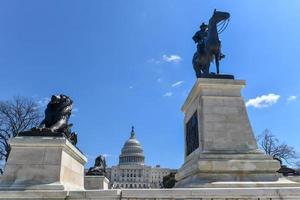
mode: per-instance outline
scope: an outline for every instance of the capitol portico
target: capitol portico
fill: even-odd
[[[130,138],[126,141],[121,151],[121,155],[119,157],[119,163],[117,166],[113,166],[107,169],[107,178],[110,180],[111,188],[160,188],[162,185],[163,177],[176,170],[171,169],[167,168],[162,168],[158,165],[154,167],[149,166],[145,165],[145,158],[144,153],[142,147],[140,143],[136,138],[136,133],[135,135],[134,127],[132,127]]]

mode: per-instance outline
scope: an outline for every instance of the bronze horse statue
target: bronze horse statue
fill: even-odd
[[[228,12],[224,12],[218,11],[215,9],[213,14],[209,21],[208,27],[202,41],[202,45],[197,44],[197,52],[194,54],[193,59],[193,66],[196,73],[197,78],[206,77],[210,76],[209,71],[210,64],[214,59],[215,61],[217,70],[216,71],[218,75],[219,73],[219,61],[225,56],[221,54],[221,42],[219,39],[219,33],[220,33],[225,30],[226,26],[227,26],[230,15]],[[222,25],[221,30],[218,31],[218,25]]]

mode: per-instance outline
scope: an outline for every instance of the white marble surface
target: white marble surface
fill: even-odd
[[[85,176],[84,179],[84,188],[87,190],[98,190],[100,189],[105,190],[109,189],[109,180],[104,176]]]
[[[226,187],[217,183],[220,182],[232,182],[228,187],[260,187],[274,184],[271,183],[278,183],[279,176],[276,172],[280,167],[279,163],[269,156],[265,155],[258,149],[248,116],[244,101],[240,91],[245,85],[245,81],[241,80],[215,79],[197,79],[182,108],[185,116],[184,121],[185,125],[189,121],[192,115],[197,111],[199,147],[193,153],[184,156],[185,163],[181,167],[176,175],[178,182],[175,187]],[[279,185],[291,186],[294,182],[284,181]],[[186,138],[186,130],[183,137]],[[236,186],[234,186],[234,182],[237,182]],[[250,182],[255,184],[248,184]],[[249,182],[246,184],[242,183]]]
[[[112,190],[95,190],[73,191],[0,191],[0,200],[35,200],[39,199],[58,200],[66,200],[64,199],[73,200],[193,200],[264,200],[300,200],[300,188],[292,188],[270,187],[268,188],[187,188],[165,189],[134,189]]]
[[[87,160],[85,156],[65,138],[39,137],[17,137],[10,140],[11,148],[11,152],[4,170],[4,174],[0,179],[0,189],[5,190],[9,189],[13,190],[28,189],[60,190],[69,189],[83,189],[84,182],[84,165]]]

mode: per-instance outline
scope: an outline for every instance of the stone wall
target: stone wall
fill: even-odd
[[[34,200],[40,199],[57,200],[283,200],[300,200],[300,188],[245,188],[241,189],[225,188],[195,188],[185,189],[180,188],[176,189],[139,189],[109,190],[96,190],[74,191],[0,191],[0,200],[25,200],[29,199]]]
[[[0,179],[0,190],[55,190],[80,190],[84,188],[84,165],[88,159],[83,154],[66,139],[62,137],[47,137],[37,136],[33,137],[27,136],[25,137],[16,137],[10,140],[11,151],[5,169],[4,174]]]

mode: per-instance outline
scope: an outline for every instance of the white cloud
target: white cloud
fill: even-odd
[[[154,58],[149,59],[148,62],[151,63],[158,64],[162,64],[164,62],[168,62],[177,64],[181,62],[182,60],[182,59],[179,55],[173,54],[168,55],[164,54],[163,56],[162,54],[162,57],[158,59]]]
[[[247,107],[252,106],[256,108],[268,107],[276,103],[277,103],[277,102],[280,97],[280,95],[278,95],[270,93],[271,94],[259,96],[253,99],[249,99],[246,103],[246,105]]]
[[[129,89],[133,89],[133,86],[129,86]]]
[[[164,54],[162,57],[163,60],[167,62],[179,63],[183,60],[182,59],[179,55],[172,54],[174,55],[169,55],[169,56]]]
[[[297,96],[293,95],[292,95],[288,97],[287,100],[288,102],[293,101],[297,99]]]
[[[159,83],[163,82],[162,81],[162,78],[158,78],[156,81]]]
[[[162,96],[166,97],[170,97],[174,94],[171,92],[167,92]]]
[[[181,84],[185,81],[179,81],[174,83],[170,86],[173,87],[177,87],[181,85],[183,85]]]

